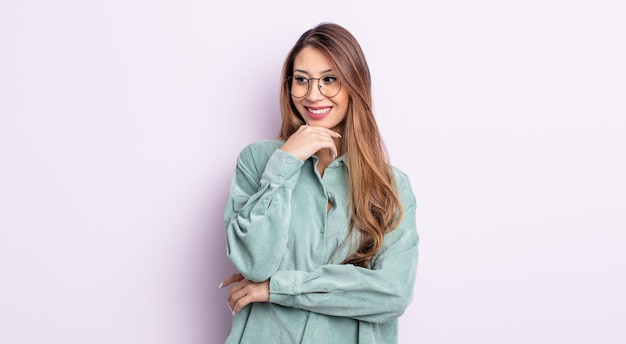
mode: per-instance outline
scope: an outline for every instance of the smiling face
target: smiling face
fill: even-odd
[[[304,120],[308,125],[324,127],[329,129],[338,130],[343,122],[346,116],[350,99],[349,94],[344,84],[334,97],[326,91],[325,93],[333,97],[326,97],[322,92],[329,89],[324,85],[336,79],[340,83],[337,67],[329,56],[324,51],[308,46],[302,49],[296,56],[294,61],[293,80],[293,84],[306,78],[316,78],[310,81],[310,89],[306,96],[299,98],[292,96],[292,100],[296,108]],[[323,91],[320,91],[320,84]]]

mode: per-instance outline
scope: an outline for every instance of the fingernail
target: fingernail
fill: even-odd
[[[218,287],[218,288],[222,288],[223,286],[223,282],[221,282]]]
[[[338,133],[335,134],[340,138],[342,138],[342,136]]]
[[[336,153],[332,153],[331,157],[333,161],[334,160],[336,159]]]
[[[228,308],[231,312],[234,316],[234,312],[230,306],[231,305],[227,302],[229,301],[226,302]]]
[[[236,313],[233,311],[232,312],[232,316],[235,316]]]

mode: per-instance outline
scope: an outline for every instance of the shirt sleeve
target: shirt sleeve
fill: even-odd
[[[303,309],[313,312],[334,316],[347,317],[369,322],[383,323],[399,317],[405,311],[412,299],[416,272],[419,240],[416,228],[416,206],[415,199],[407,179],[398,188],[405,196],[403,201],[405,205],[403,219],[398,227],[385,235],[383,247],[376,257],[372,269],[364,268],[352,265],[325,265],[309,272],[288,270],[277,271],[270,279],[270,302],[284,306]]]
[[[292,192],[298,179],[303,162],[295,156],[277,149],[270,155],[265,166],[263,157],[255,156],[253,149],[249,146],[238,157],[236,169],[231,185],[229,199],[224,214],[224,218],[227,229],[227,255],[236,267],[247,279],[258,282],[267,280],[277,271],[287,244],[289,223],[291,218],[291,202]]]

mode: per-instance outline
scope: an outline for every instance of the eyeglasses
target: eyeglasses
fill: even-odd
[[[333,76],[323,76],[319,78],[307,78],[303,76],[293,75],[295,76],[289,76],[286,80],[292,96],[298,98],[303,98],[310,92],[312,80],[318,80],[318,88],[321,94],[328,98],[334,97],[341,91],[341,84],[337,77]]]

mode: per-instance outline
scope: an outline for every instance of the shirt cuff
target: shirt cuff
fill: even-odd
[[[269,290],[270,294],[270,302],[273,303],[289,307],[298,307],[297,299],[295,296],[300,294],[301,292],[299,287],[304,279],[307,273],[303,271],[295,271],[284,270],[278,271],[270,278]]]
[[[264,172],[262,178],[273,184],[281,184],[285,187],[292,189],[295,187],[298,179],[300,169],[304,163],[303,161],[294,156],[279,149],[276,149],[269,159]]]

